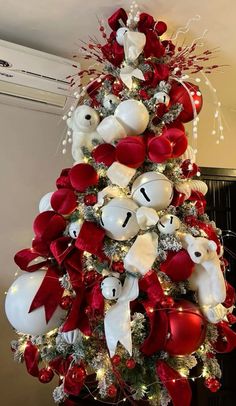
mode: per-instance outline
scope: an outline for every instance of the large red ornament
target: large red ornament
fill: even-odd
[[[53,370],[49,367],[47,368],[42,368],[39,372],[38,378],[41,383],[48,383],[53,379],[54,375],[54,374]]]
[[[201,111],[203,100],[199,87],[189,82],[184,82],[184,86],[178,82],[174,82],[171,89],[170,94],[170,99],[171,105],[179,103],[183,105],[183,109],[177,118],[183,122],[187,122],[191,121],[194,117],[194,113],[193,102],[196,109],[197,115]]]
[[[167,352],[172,356],[178,356],[190,354],[197,350],[201,345],[205,339],[206,329],[206,322],[198,307],[191,302],[182,299],[177,301],[176,301],[173,307],[167,311],[169,328],[169,333],[165,344],[164,349]]]

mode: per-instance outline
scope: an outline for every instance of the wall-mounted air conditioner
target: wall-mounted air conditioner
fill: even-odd
[[[68,83],[67,76],[75,74],[75,68],[73,68],[73,61],[68,59],[49,54],[19,45],[0,40],[0,102],[16,105],[32,109],[50,112],[50,113],[63,114],[63,110],[65,110],[71,105],[74,100],[73,91]]]

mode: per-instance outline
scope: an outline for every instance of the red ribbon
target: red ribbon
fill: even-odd
[[[37,346],[33,345],[31,341],[28,341],[24,352],[24,358],[26,365],[27,370],[29,374],[35,377],[38,377],[39,371],[38,365],[39,359],[39,352]]]
[[[145,292],[147,296],[147,300],[144,300],[141,302],[144,307],[148,317],[150,326],[150,331],[148,336],[143,343],[140,349],[145,355],[149,356],[162,349],[163,349],[168,331],[168,320],[167,315],[165,310],[161,311],[159,303],[164,297],[164,293],[162,289],[161,285],[155,272],[150,270],[139,282],[140,291]]]
[[[227,353],[233,351],[236,347],[236,334],[229,326],[227,322],[223,321],[221,321],[221,322],[217,324],[218,334],[218,338],[216,342],[212,343],[212,345],[215,350],[220,353]]]
[[[98,255],[102,254],[103,241],[105,236],[105,230],[100,227],[93,222],[85,221],[82,226],[78,237],[76,240],[75,245],[77,248],[83,251],[86,251],[93,254]]]
[[[108,23],[111,28],[113,31],[117,31],[120,27],[125,26],[127,21],[127,14],[123,8],[121,8],[114,12],[108,19]],[[120,23],[122,22],[123,24]]]
[[[169,251],[166,260],[160,264],[160,270],[168,275],[172,280],[176,282],[185,280],[189,278],[192,273],[194,269],[194,264],[189,255],[187,251],[183,249],[181,249],[181,250],[177,252]]]
[[[172,400],[174,406],[190,406],[191,402],[192,394],[191,390],[190,385],[187,378],[183,378],[178,372],[171,367],[163,360],[158,360],[156,366],[156,371],[159,378],[163,384],[166,388]]]
[[[33,272],[49,264],[51,262],[48,260],[44,260],[40,262],[35,263],[37,264],[30,265],[31,262],[37,258],[41,257],[42,256],[38,253],[33,251],[33,249],[27,248],[29,249],[24,249],[16,253],[15,257],[14,258],[15,263],[18,265],[20,269],[29,272]]]
[[[64,289],[61,285],[59,281],[59,275],[57,267],[50,267],[47,271],[43,280],[30,306],[29,313],[38,308],[44,306],[45,310],[45,314],[46,322],[48,323],[55,311],[59,304],[64,291]]]

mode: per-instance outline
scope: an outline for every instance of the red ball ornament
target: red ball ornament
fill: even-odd
[[[186,300],[181,299],[175,302],[174,307],[167,311],[169,331],[168,334],[164,349],[167,352],[172,356],[178,356],[190,354],[198,349],[204,341],[206,333],[206,322],[202,314],[196,305]]]
[[[125,165],[132,168],[137,168],[142,165],[145,159],[146,152],[146,148],[144,143],[142,137],[138,136],[133,136],[131,137],[126,137],[118,142],[116,149],[116,157],[117,161],[124,165]]]
[[[216,392],[220,389],[221,385],[219,381],[217,379],[213,378],[207,378],[204,382],[205,386],[212,392]]]
[[[98,175],[96,171],[93,167],[92,165],[84,163],[80,163],[76,165],[70,170],[70,171],[69,175],[71,183],[74,188],[80,192],[85,192],[85,191],[88,187],[97,185],[98,181]]]
[[[53,370],[49,367],[47,368],[42,368],[39,372],[38,378],[40,382],[46,384],[44,383],[48,383],[53,379],[54,375],[54,374]]]
[[[166,296],[161,300],[160,304],[162,308],[172,308],[174,305],[174,301],[172,297],[170,296]]]
[[[74,383],[76,382],[78,383],[84,381],[85,377],[86,377],[86,373],[83,367],[76,365],[74,365],[68,370],[67,374],[66,379]]]
[[[119,96],[120,93],[123,89],[123,84],[121,82],[117,81],[115,81],[112,86],[112,93],[117,96]]]
[[[51,205],[53,209],[54,210],[58,213],[63,215],[67,215],[72,213],[77,207],[78,203],[77,202],[77,197],[73,190],[66,188],[60,188],[59,190],[55,191],[51,197]]]
[[[86,206],[92,206],[96,204],[97,202],[97,195],[95,194],[90,193],[92,194],[88,194],[84,196],[84,202]]]
[[[114,272],[123,273],[125,272],[124,265],[125,264],[121,261],[116,261],[118,262],[114,262],[113,261],[112,266]]]
[[[106,143],[99,145],[92,151],[92,156],[96,162],[101,163],[102,163],[108,167],[112,165],[112,164],[116,159],[116,149],[113,145]]]
[[[119,365],[121,361],[121,357],[118,355],[114,355],[111,359],[112,364],[116,366],[118,366]]]
[[[129,369],[134,369],[136,365],[136,363],[134,359],[131,358],[127,360],[126,363],[126,367]]]
[[[198,115],[202,107],[203,101],[201,93],[199,87],[189,82],[184,82],[184,86],[178,82],[174,82],[171,89],[170,94],[171,105],[178,103],[182,104],[183,108],[181,112],[178,117],[182,122],[187,122],[191,121],[194,117],[194,111],[192,103],[194,103],[196,110],[196,112]]]
[[[117,393],[117,389],[115,385],[113,384],[112,384],[108,387],[107,394],[110,398],[112,398],[116,397]]]
[[[60,307],[65,310],[69,310],[71,308],[73,301],[72,297],[68,295],[64,296],[63,296],[60,301]]]
[[[101,277],[101,275],[97,272],[94,270],[90,270],[84,273],[84,281],[86,285],[90,285],[94,283],[95,281]]]

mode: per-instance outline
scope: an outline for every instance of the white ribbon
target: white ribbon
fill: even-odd
[[[124,259],[124,266],[127,271],[137,273],[137,272],[144,276],[151,268],[157,256],[158,240],[158,235],[153,232],[149,232],[142,235],[139,235],[130,249]]]
[[[125,196],[122,192],[118,186],[108,186],[102,190],[98,192],[97,198],[97,202],[95,206],[96,207],[100,207],[104,205],[105,199],[106,197],[110,197],[112,198]]]
[[[135,300],[138,296],[139,292],[138,283],[138,278],[128,275],[125,280],[121,295],[117,301],[107,312],[104,319],[104,323],[106,340],[109,351],[111,357],[115,354],[118,341],[124,346],[132,357],[132,343],[131,330],[130,307],[130,301]]]
[[[145,230],[155,225],[156,225],[159,220],[159,217],[156,211],[152,208],[150,208],[142,206],[137,210],[136,215],[137,221],[139,225],[141,230]]]
[[[133,67],[131,66],[126,66],[120,69],[120,77],[123,83],[130,89],[132,89],[133,84],[133,80],[132,77],[134,77],[141,80],[145,80],[144,76],[141,70],[137,68],[133,69]]]
[[[127,186],[136,172],[136,169],[131,168],[118,162],[114,162],[109,168],[107,171],[107,176],[113,184],[117,185],[123,188]]]
[[[127,31],[124,36],[124,45],[125,59],[134,62],[142,52],[146,43],[146,38],[145,34],[139,32],[131,31]]]

